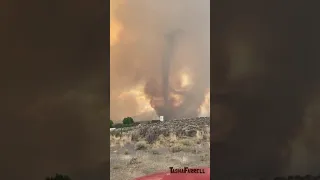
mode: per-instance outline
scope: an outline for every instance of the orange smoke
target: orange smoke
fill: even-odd
[[[119,96],[119,100],[123,101],[125,103],[128,98],[134,98],[134,99],[137,103],[137,109],[135,113],[136,114],[127,114],[127,116],[137,116],[144,113],[148,112],[153,111],[153,108],[152,108],[150,103],[148,102],[150,101],[148,97],[144,94],[144,84],[138,84],[138,85],[132,88],[127,91],[122,92]]]
[[[120,5],[124,3],[124,1],[122,0],[111,0],[110,5],[110,46],[112,46],[116,44],[119,40],[119,36],[121,31],[123,28],[122,24],[120,22],[116,17],[116,12]]]
[[[118,121],[127,116],[138,117],[142,117],[149,113],[154,114],[162,114],[164,103],[162,83],[159,79],[161,75],[161,64],[164,49],[166,49],[166,43],[164,39],[164,34],[176,27],[168,27],[183,21],[179,18],[190,14],[193,10],[195,15],[203,13],[203,9],[198,9],[194,10],[190,9],[196,7],[193,0],[179,0],[176,2],[166,0],[166,2],[142,0],[129,1],[121,0],[111,0],[110,5],[110,63],[111,103],[111,119]],[[171,69],[169,80],[169,105],[175,116],[187,116],[208,115],[210,107],[209,102],[210,96],[203,91],[203,84],[198,89],[196,88],[201,80],[201,76],[195,77],[196,69],[202,68],[201,59],[204,59],[202,44],[194,45],[202,41],[202,37],[196,37],[202,34],[190,29],[191,34],[187,36],[176,51],[174,59],[173,69]],[[168,10],[167,4],[173,3],[172,8]],[[196,27],[196,25],[188,25],[188,28]],[[197,24],[200,21],[194,20]],[[187,22],[191,22],[187,17]],[[200,74],[204,72],[196,72]]]
[[[133,98],[137,103],[137,111],[133,114],[127,114],[124,116],[138,116],[149,112],[153,112],[164,105],[164,100],[162,94],[160,85],[153,80],[146,84],[142,83],[135,86],[128,90],[123,91],[119,96],[119,101],[123,101],[125,103],[127,99]],[[184,102],[185,98],[185,94],[193,85],[191,77],[185,72],[180,72],[179,76],[171,82],[174,82],[172,86],[173,90],[171,91],[169,95],[172,108],[179,108]],[[198,116],[210,116],[210,89],[207,89],[203,102],[200,106],[198,110]]]

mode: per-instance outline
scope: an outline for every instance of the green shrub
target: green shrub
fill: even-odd
[[[134,123],[134,121],[132,117],[127,117],[123,119],[123,124],[128,125],[130,125]]]
[[[113,128],[120,129],[118,128],[123,128],[130,127],[133,125],[131,124],[123,124],[115,123],[113,126]]]
[[[142,150],[147,149],[147,143],[144,141],[140,141],[136,143],[135,146],[135,150]]]
[[[113,128],[113,124],[114,124],[112,120],[110,120],[110,128]]]
[[[133,126],[131,125],[133,124],[122,124],[122,128],[129,127]]]

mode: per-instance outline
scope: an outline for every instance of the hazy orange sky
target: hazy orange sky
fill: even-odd
[[[172,72],[179,72],[187,69],[189,77],[195,82],[194,87],[200,87],[194,89],[195,96],[203,97],[202,91],[209,87],[209,69],[210,59],[209,55],[210,43],[210,14],[209,0],[177,0],[173,1],[167,0],[158,1],[138,0],[133,1],[119,0],[111,0],[111,43],[111,83],[111,119],[117,120],[127,116],[134,116],[145,110],[150,110],[149,100],[145,98],[142,92],[145,82],[152,78],[159,79],[161,70],[161,63],[166,46],[165,35],[166,34],[178,29],[184,32],[178,37],[172,60]],[[132,93],[126,93],[126,96],[119,100],[119,95],[129,91]]]

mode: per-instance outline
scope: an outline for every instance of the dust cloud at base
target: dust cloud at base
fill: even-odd
[[[110,101],[111,111],[111,120],[118,121],[128,116],[134,117],[139,120],[149,120],[158,116],[163,103],[163,87],[167,86],[170,90],[169,95],[171,99],[170,104],[178,110],[171,116],[178,117],[188,116],[209,115],[209,111],[210,63],[210,0],[195,1],[191,0],[181,0],[171,1],[167,0],[159,1],[137,0],[133,1],[125,0],[111,0],[111,25],[110,29],[111,45],[111,63],[110,67],[111,75],[111,97]],[[163,60],[167,54],[170,68],[165,70],[169,75],[169,84],[163,84],[163,75],[168,75],[163,72]],[[175,37],[172,48],[169,48],[170,44],[166,38],[167,35],[176,31],[179,31]],[[176,91],[188,92],[187,95]],[[168,51],[173,51],[168,55]]]

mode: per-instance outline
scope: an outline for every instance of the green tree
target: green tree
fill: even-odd
[[[114,124],[112,120],[110,120],[110,128],[113,128],[113,124]]]
[[[123,124],[126,125],[131,125],[135,122],[134,121],[132,117],[127,117],[123,119]]]

